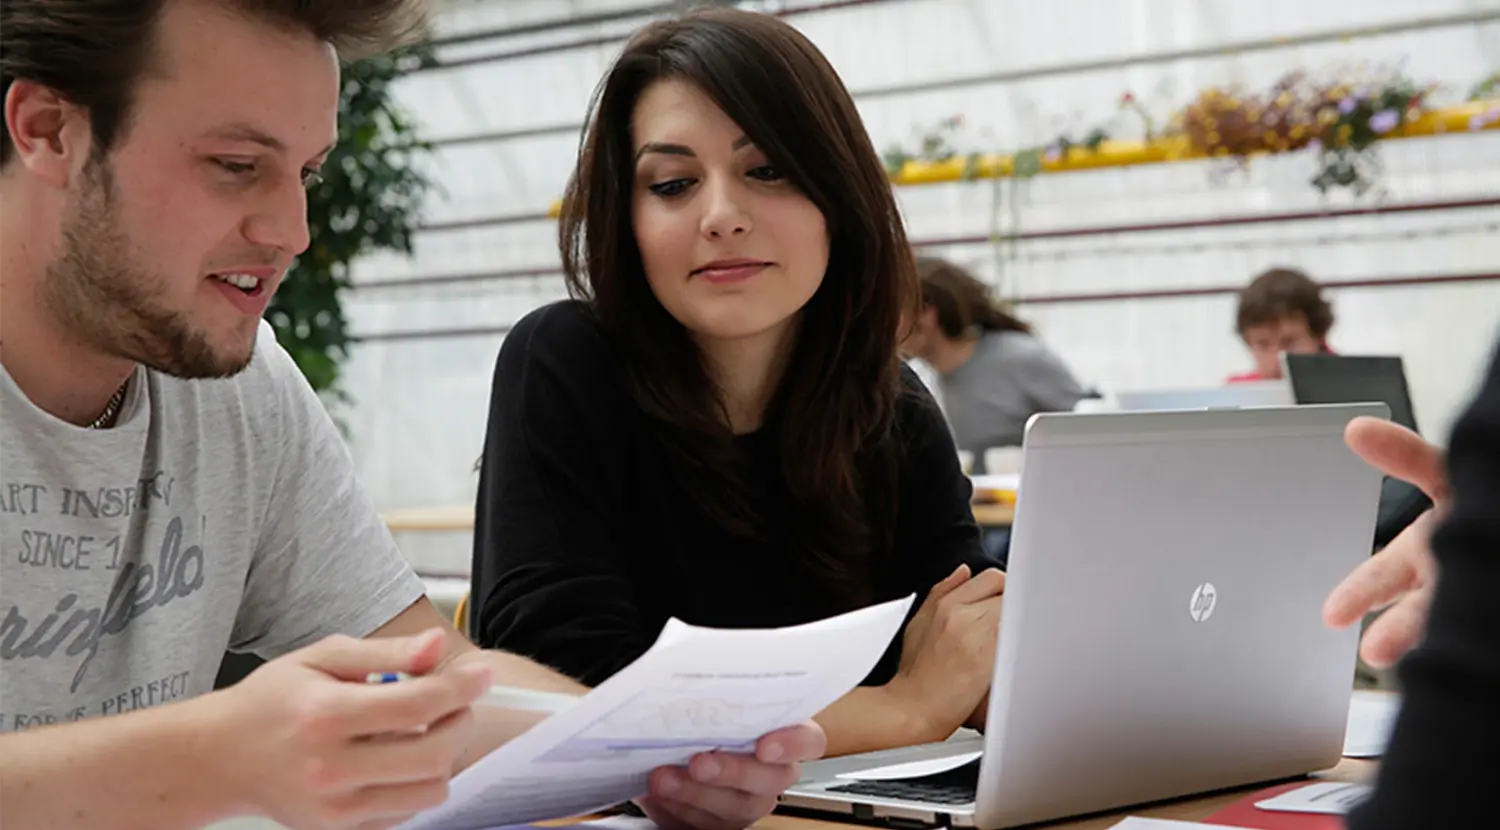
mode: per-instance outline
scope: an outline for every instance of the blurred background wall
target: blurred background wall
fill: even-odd
[[[1447,134],[1380,141],[1367,193],[1313,187],[1319,154],[1309,150],[1252,159],[1192,160],[897,187],[914,242],[971,267],[994,284],[1084,382],[1100,390],[1213,385],[1250,364],[1233,327],[1234,291],[1271,265],[1297,266],[1328,285],[1338,319],[1330,344],[1339,352],[1402,355],[1423,433],[1441,442],[1477,377],[1500,324],[1500,136],[1470,98],[1500,107],[1500,91],[1481,86],[1500,69],[1500,3],[1495,0],[1052,0],[1046,3],[1005,0],[786,1],[736,4],[782,14],[823,49],[854,94],[876,147],[894,159],[953,154],[1025,152],[1021,161],[1049,163],[1059,139],[1135,141],[1171,133],[1175,117],[1211,88],[1250,97],[1301,70],[1312,83],[1387,84],[1405,77],[1425,91],[1424,108],[1478,114],[1445,123]],[[571,170],[589,97],[629,32],[679,4],[618,0],[452,0],[437,7],[433,66],[395,80],[391,94],[434,149],[420,164],[436,185],[424,204],[411,256],[378,253],[357,260],[343,306],[356,342],[343,369],[347,402],[337,404],[364,482],[382,509],[472,504],[495,357],[508,325],[533,308],[564,296],[550,209]],[[424,573],[467,573],[468,535],[403,534],[402,547]]]

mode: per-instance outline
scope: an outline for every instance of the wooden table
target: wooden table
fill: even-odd
[[[971,506],[977,523],[985,527],[1009,527],[1013,521],[1015,508],[1013,504],[1005,503],[977,503]]]
[[[1079,820],[1067,820],[1032,826],[1042,830],[1106,830],[1129,816],[1135,816],[1186,821],[1203,821],[1212,814],[1270,785],[1262,784],[1201,797],[1190,798],[1131,808]],[[859,826],[855,824],[778,815],[773,815],[754,825],[761,830],[850,830]],[[1362,783],[1372,781],[1376,767],[1375,761],[1345,759],[1334,768],[1316,775],[1316,780]]]
[[[381,514],[392,532],[409,532],[472,531],[474,524],[474,508],[470,506],[412,508],[387,511]]]

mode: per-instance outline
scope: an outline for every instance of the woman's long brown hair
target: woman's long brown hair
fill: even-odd
[[[624,358],[633,396],[661,436],[674,474],[709,519],[739,535],[784,543],[797,566],[837,608],[859,607],[875,598],[872,575],[888,552],[896,508],[897,443],[892,438],[896,400],[902,389],[896,336],[903,317],[918,306],[914,263],[888,177],[846,89],[823,55],[797,30],[771,16],[718,8],[652,24],[634,36],[598,90],[561,211],[559,245],[571,294],[587,303]],[[630,123],[637,100],[650,83],[665,79],[683,79],[702,89],[747,135],[778,170],[816,205],[827,221],[830,254],[825,280],[801,312],[795,344],[763,422],[777,434],[783,516],[758,516],[751,504],[744,473],[748,461],[735,443],[721,398],[688,331],[659,304],[646,280],[631,221],[634,160]]]

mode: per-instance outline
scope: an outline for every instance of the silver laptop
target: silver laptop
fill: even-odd
[[[892,824],[1006,828],[1242,785],[1289,778],[1332,766],[1339,760],[1350,703],[1358,630],[1328,630],[1319,617],[1325,595],[1370,553],[1380,475],[1346,448],[1341,434],[1355,415],[1389,416],[1383,404],[1359,404],[1230,410],[1038,415],[1029,422],[985,736],[818,762],[781,799],[782,808]]]
[[[1116,409],[1127,411],[1167,410],[1282,406],[1290,406],[1296,403],[1291,387],[1286,380],[1264,380],[1236,383],[1213,387],[1122,391],[1115,396]]]

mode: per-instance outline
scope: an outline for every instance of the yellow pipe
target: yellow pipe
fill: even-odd
[[[1041,172],[1062,172],[1163,163],[1203,158],[1204,154],[1195,150],[1185,135],[1173,135],[1149,141],[1127,141],[1105,140],[1096,150],[1074,147],[1057,159],[1042,159]],[[897,187],[962,181],[967,177],[978,178],[1008,177],[1015,173],[1015,156],[1008,154],[984,154],[976,159],[973,171],[966,176],[969,161],[963,156],[942,161],[909,161],[890,179]],[[1387,135],[1383,140],[1468,132],[1473,117],[1500,110],[1500,100],[1484,100],[1426,112]],[[555,219],[560,215],[561,201],[554,200],[548,210],[548,216]],[[1491,118],[1480,129],[1500,129],[1500,120]]]
[[[1096,150],[1074,147],[1054,160],[1042,159],[1041,172],[1059,172],[1171,162],[1206,157],[1191,146],[1186,136],[1175,135],[1149,141],[1103,141]],[[1500,109],[1500,100],[1471,102],[1453,107],[1426,112],[1386,136],[1384,140],[1470,131],[1471,118]],[[969,162],[964,156],[936,162],[908,161],[892,178],[893,185],[904,186],[961,181],[965,179]],[[969,178],[985,178],[1014,175],[1015,155],[986,154],[978,157]],[[1500,129],[1500,119],[1490,119],[1481,129]]]

